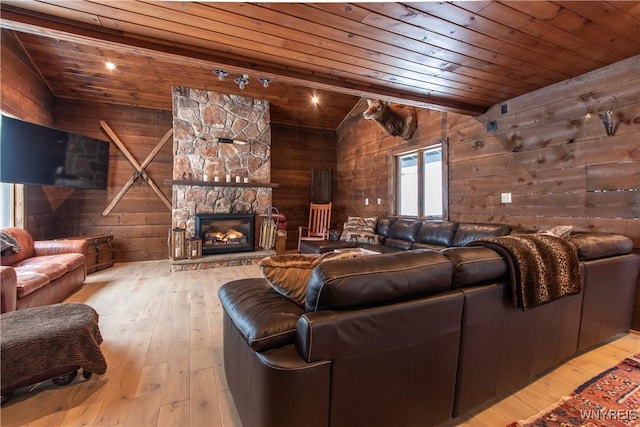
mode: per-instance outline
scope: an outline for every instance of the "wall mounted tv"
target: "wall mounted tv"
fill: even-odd
[[[96,189],[106,189],[108,181],[109,157],[109,143],[104,141],[18,120],[4,115],[0,115],[0,182]]]

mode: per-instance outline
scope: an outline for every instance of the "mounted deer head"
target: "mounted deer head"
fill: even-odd
[[[388,134],[392,136],[398,136],[405,140],[409,140],[414,133],[417,127],[416,111],[414,107],[392,104],[379,100],[367,100],[369,108],[363,114],[363,118],[369,120],[373,120]]]

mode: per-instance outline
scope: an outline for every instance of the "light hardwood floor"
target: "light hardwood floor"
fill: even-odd
[[[85,380],[80,376],[69,385],[58,387],[48,381],[30,389],[22,389],[0,410],[1,426],[242,426],[227,387],[223,368],[222,349],[222,310],[216,292],[222,284],[235,279],[261,276],[257,266],[233,267],[187,272],[170,272],[168,260],[117,264],[111,268],[89,275],[85,285],[66,301],[88,303],[100,313],[100,326],[104,341],[102,347],[109,367],[104,375]],[[503,426],[515,420],[526,418],[554,403],[586,380],[631,354],[640,352],[640,335],[631,333],[577,357],[525,387],[462,421],[464,426]]]

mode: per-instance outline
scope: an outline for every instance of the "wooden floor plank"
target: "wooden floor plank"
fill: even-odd
[[[171,272],[168,260],[116,264],[111,268],[89,275],[85,285],[67,300],[87,303],[98,311],[103,342],[101,347],[109,365],[106,374],[86,380],[80,375],[69,385],[60,388],[46,381],[33,388],[22,388],[0,411],[2,426],[188,426],[208,426],[242,427],[227,385],[223,366],[222,309],[217,294],[221,285],[232,280],[262,276],[256,265],[195,271]],[[631,354],[640,352],[640,334],[631,333],[576,357],[527,385],[504,396],[447,425],[478,426],[503,426],[513,421],[527,418],[554,403],[591,377],[614,365]]]
[[[215,374],[213,368],[207,368],[190,373],[190,426],[197,427],[213,427],[222,425],[220,406],[217,393],[212,386],[215,382]]]
[[[173,427],[183,427],[189,425],[189,400],[185,400],[180,402],[176,402],[168,405],[164,405],[160,407],[159,415],[158,426]]]

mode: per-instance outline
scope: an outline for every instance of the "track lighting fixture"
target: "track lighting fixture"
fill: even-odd
[[[242,90],[249,84],[250,76],[246,74],[236,76],[234,80],[237,85],[238,85],[240,90]],[[213,69],[213,73],[217,76],[220,81],[224,80],[230,73],[226,70],[219,68]],[[268,88],[270,83],[272,82],[272,79],[265,77],[259,77],[258,80],[263,86],[264,88]]]
[[[249,76],[246,74],[242,74],[242,75],[235,78],[235,81],[238,85],[240,89],[242,91],[249,82]]]
[[[230,74],[226,70],[220,69],[216,69],[212,71],[214,72],[213,73],[219,77],[217,78],[221,81]]]
[[[264,88],[268,88],[271,81],[272,80],[264,77],[260,77],[258,80],[261,82]]]

